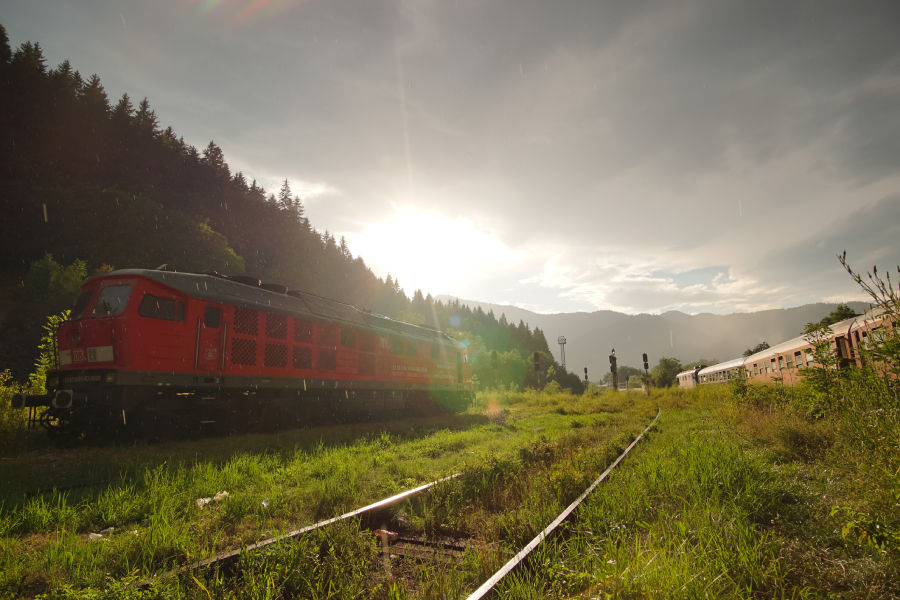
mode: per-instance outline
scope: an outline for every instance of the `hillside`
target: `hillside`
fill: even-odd
[[[726,315],[701,314],[689,315],[676,311],[655,315],[644,314],[632,315],[610,311],[546,314],[540,314],[516,307],[469,300],[459,300],[464,304],[499,316],[504,314],[510,322],[525,321],[530,327],[542,329],[555,357],[559,360],[559,346],[555,343],[558,336],[566,335],[566,363],[569,371],[581,373],[586,366],[592,379],[597,379],[608,371],[608,356],[611,348],[615,348],[620,365],[639,366],[642,352],[648,354],[652,366],[663,356],[677,358],[685,363],[705,358],[722,361],[741,356],[744,350],[764,341],[774,344],[801,335],[806,323],[820,320],[835,308],[837,304],[819,303],[792,308]],[[869,307],[866,303],[850,301],[849,306],[860,313]],[[448,296],[439,296],[435,299],[446,303],[452,299]]]

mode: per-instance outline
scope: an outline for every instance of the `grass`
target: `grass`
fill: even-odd
[[[661,418],[630,455],[577,511],[572,521],[497,589],[501,598],[897,598],[900,594],[898,488],[879,457],[853,442],[836,414],[813,415],[790,395],[808,399],[810,390],[753,389],[751,403],[725,386],[654,392],[652,398],[633,392],[593,397],[504,392],[480,393],[470,414],[125,448],[88,447],[23,454],[0,465],[4,486],[0,516],[0,594],[69,598],[122,597],[463,599],[542,529],[624,449],[661,406]],[[126,587],[135,579],[330,516],[454,472],[464,475],[394,509],[392,525],[427,536],[473,539],[461,561],[391,562],[387,573],[379,541],[353,521],[240,558],[236,577],[217,572],[189,573],[161,579],[149,589]],[[107,482],[96,487],[24,497],[26,486],[70,483],[80,477]],[[230,496],[199,509],[195,500],[222,491]],[[90,542],[88,535],[112,525],[116,532]]]
[[[0,463],[0,475],[4,483],[0,498],[0,591],[33,595],[62,590],[98,590],[108,588],[110,580],[149,575],[273,536],[283,531],[328,517],[455,472],[483,473],[485,486],[494,482],[486,465],[507,465],[500,457],[541,452],[541,447],[570,449],[618,434],[620,429],[640,420],[638,414],[606,413],[600,403],[563,395],[550,398],[533,393],[510,399],[510,408],[498,411],[492,398],[466,415],[401,420],[388,423],[327,427],[278,433],[155,445],[54,448],[22,453]],[[435,509],[419,516],[410,507],[413,524],[431,530],[469,527],[465,522],[445,518]],[[196,501],[224,491],[229,493],[223,500],[198,507]],[[573,489],[582,483],[581,478],[559,474],[555,477]],[[98,485],[61,491],[55,489],[87,482]],[[38,488],[53,490],[29,497],[24,492]],[[518,529],[516,523],[492,524],[494,528]],[[115,530],[93,541],[90,537],[110,528]],[[357,532],[355,539],[370,541],[365,532]]]

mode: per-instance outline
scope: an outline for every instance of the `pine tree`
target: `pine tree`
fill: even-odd
[[[138,108],[134,116],[134,122],[139,131],[152,137],[158,135],[158,119],[155,113],[150,107],[148,99],[145,97],[139,104]]]
[[[289,210],[292,205],[292,192],[287,178],[285,179],[276,199],[278,206],[283,210]]]
[[[211,140],[204,151],[201,163],[205,165],[218,177],[225,180],[230,180],[230,170],[225,160],[223,151]]]
[[[8,36],[6,31],[2,24],[0,24],[0,69],[6,66],[12,59],[12,52]]]
[[[124,93],[112,111],[111,117],[114,123],[122,127],[124,127],[131,122],[134,112],[133,106],[127,93]]]

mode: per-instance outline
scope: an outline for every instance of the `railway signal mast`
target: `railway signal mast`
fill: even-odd
[[[618,391],[617,363],[614,349],[612,349],[609,357],[612,388],[614,391]]]
[[[648,369],[649,369],[648,358],[647,354],[643,353],[642,357],[643,361],[643,365],[645,370],[645,388],[648,395],[650,394],[650,383]]]
[[[561,353],[561,367],[564,374],[566,371],[565,348],[566,340],[565,336],[558,336],[558,344],[560,345]]]

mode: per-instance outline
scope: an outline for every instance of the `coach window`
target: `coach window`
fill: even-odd
[[[796,351],[795,353],[794,351],[794,361],[796,365],[797,368],[803,368],[802,355],[800,351]]]
[[[755,376],[759,375],[759,373],[758,364],[754,363],[756,364],[753,364],[753,375]]]
[[[806,364],[809,368],[815,364],[815,360],[814,355],[811,349],[806,349],[805,352],[805,358]]]
[[[392,342],[392,350],[394,354],[403,354],[403,341],[395,339]]]
[[[439,348],[436,346],[431,346],[430,351],[430,355],[433,360],[437,360],[439,357]]]
[[[782,356],[778,356],[778,368],[779,370],[783,370],[785,365],[784,364],[784,357]]]
[[[407,341],[406,348],[406,354],[409,356],[416,356],[416,343],[413,341]]]
[[[150,294],[146,294],[142,300],[138,312],[140,316],[164,320],[175,321],[183,321],[184,317],[184,304],[175,300],[160,298]]]
[[[114,316],[122,313],[126,306],[131,290],[131,285],[108,286],[102,290],[94,308],[93,316]]]
[[[206,307],[204,311],[204,326],[208,328],[217,328],[220,326],[221,316],[221,310],[216,307]]]
[[[356,341],[356,336],[354,331],[346,329],[342,329],[340,334],[341,342],[342,346],[351,348],[355,347]]]
[[[776,360],[774,357],[770,359],[771,371],[773,373],[777,372],[776,369]]]
[[[794,367],[792,359],[792,355],[789,354],[785,356],[786,363],[787,365],[787,369],[793,369]]]

